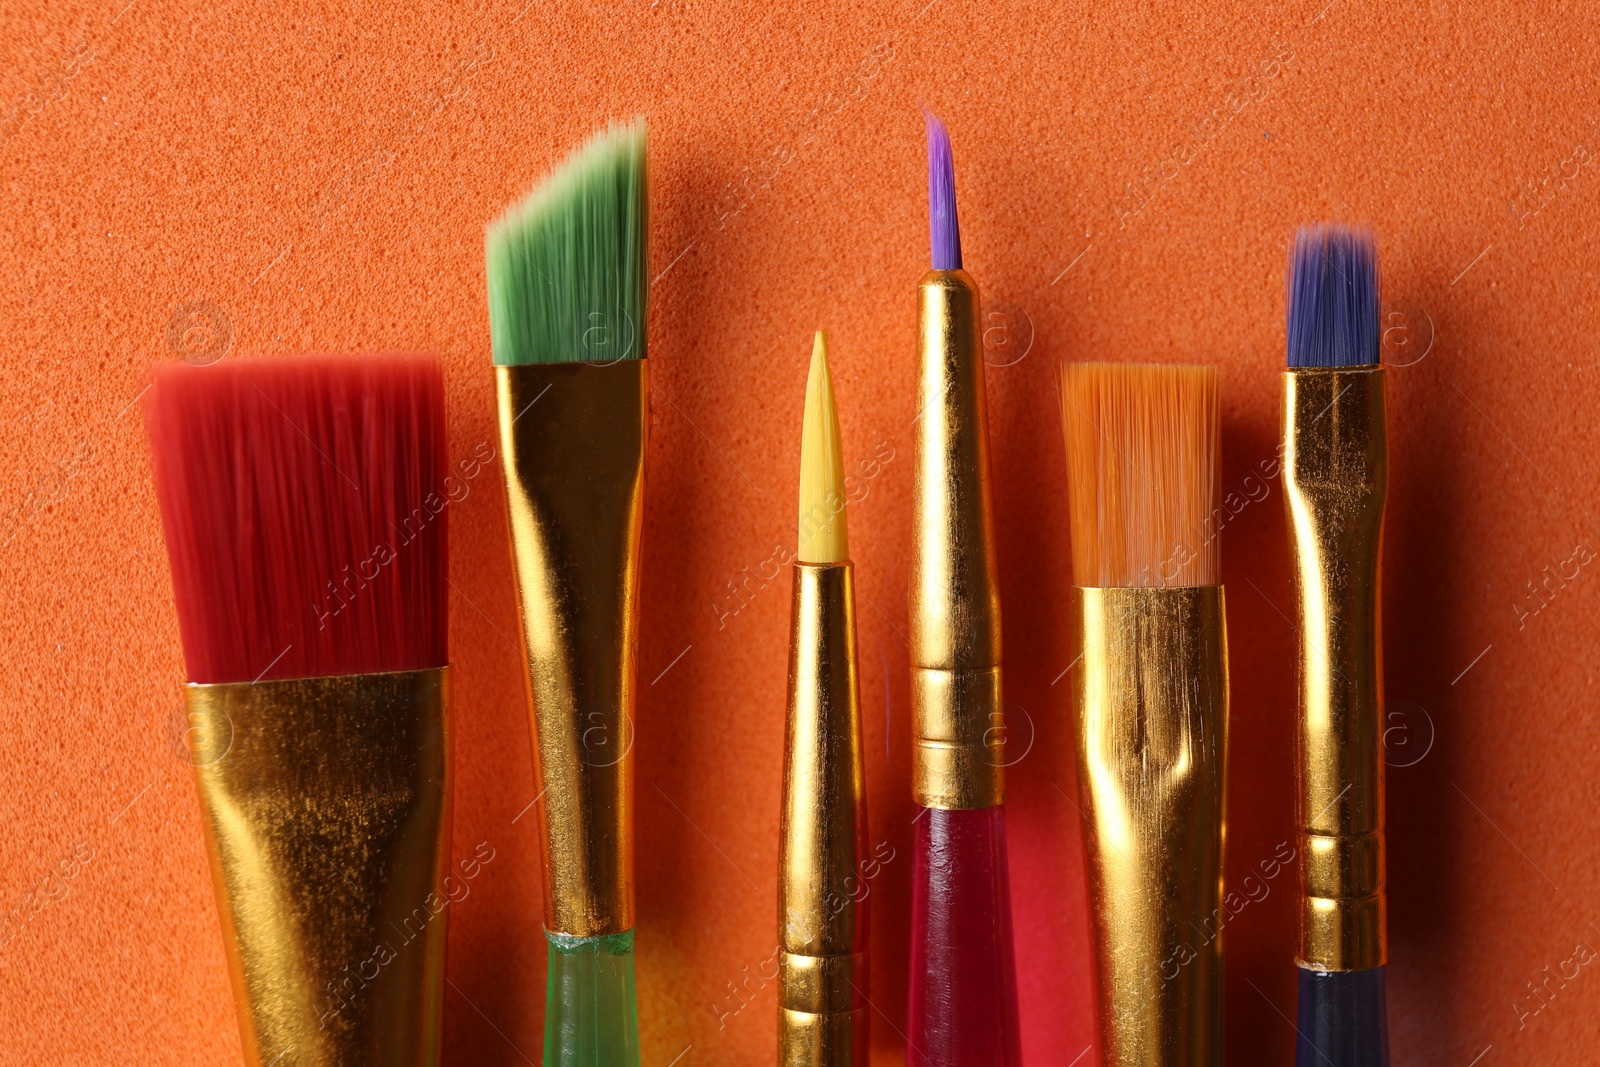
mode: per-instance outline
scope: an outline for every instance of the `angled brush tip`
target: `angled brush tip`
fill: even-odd
[[[1211,367],[1089,363],[1064,365],[1062,383],[1063,416],[1068,458],[1068,500],[1075,584],[1084,587],[1186,587],[1216,585],[1220,580],[1217,511],[1220,471],[1220,420],[1216,371]]]
[[[815,335],[807,385],[802,433],[798,512],[798,560],[809,563],[834,563],[849,559],[847,515],[840,433],[828,357],[827,334],[819,329]]]
[[[930,230],[931,238],[931,267],[935,270],[959,270],[962,265],[958,220],[955,197],[952,150],[948,132],[943,122],[930,111],[924,108],[928,148]]]
[[[647,280],[647,167],[645,123],[642,119],[606,128],[566,159],[531,193],[489,226],[486,236],[486,263],[492,354],[497,366],[547,362],[604,362],[645,358]]]
[[[1291,368],[1331,368],[1379,364],[1380,358],[1380,285],[1375,242],[1370,228],[1318,223],[1299,229],[1290,256],[1288,288],[1287,365]]]

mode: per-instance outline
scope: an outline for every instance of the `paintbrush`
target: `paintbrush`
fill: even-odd
[[[512,551],[532,711],[548,955],[545,1064],[633,1067],[639,1058],[634,982],[633,757],[638,576],[648,393],[645,341],[647,199],[644,125],[640,122],[601,132],[488,229],[486,244],[489,311]]]
[[[1102,1059],[1104,1067],[1220,1067],[1222,1048],[1222,956],[1220,938],[1228,697],[1224,598],[1216,543],[1206,526],[1218,502],[1219,422],[1216,374],[1208,367],[1078,364],[1065,366],[1062,380],[1074,580],[1072,603],[1081,649],[1073,675],[1079,782],[1088,864]]]
[[[868,1060],[868,927],[864,867],[868,861],[853,575],[849,554],[844,471],[825,334],[816,334],[806,393],[799,488],[797,561],[794,566],[779,878],[780,977],[779,982],[779,1063],[786,1067],[866,1067]]]
[[[1387,457],[1377,258],[1370,230],[1316,225],[1298,233],[1290,258],[1282,424],[1285,499],[1298,603],[1298,812],[1302,901],[1298,946],[1299,996],[1297,1063],[1302,1067],[1386,1067],[1388,1062],[1385,981],[1386,944],[1380,592],[1381,534],[1387,483]]]
[[[920,811],[915,826],[907,1062],[914,1067],[1020,1064],[1004,811],[1004,731],[998,589],[990,499],[987,424],[977,285],[962,265],[951,146],[944,124],[927,112],[931,269],[919,283],[919,357],[914,540],[910,605],[914,739],[913,792]]]
[[[231,361],[208,367],[159,366],[147,410],[156,484],[189,683],[185,688],[191,753],[246,1060],[253,1067],[288,1063],[334,1067],[431,1067],[439,1062],[450,832],[444,402],[440,369],[432,358],[372,356]]]

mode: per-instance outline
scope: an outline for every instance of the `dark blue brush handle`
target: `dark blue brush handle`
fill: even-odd
[[[1297,1067],[1389,1067],[1384,967],[1357,971],[1323,972],[1299,967]]]

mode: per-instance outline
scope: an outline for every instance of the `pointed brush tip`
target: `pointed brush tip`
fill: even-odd
[[[843,492],[843,479],[837,410],[828,361],[827,331],[818,329],[815,334],[807,382],[802,433],[798,528],[799,535],[798,558],[807,563],[834,563],[848,560],[848,534]]]
[[[812,354],[808,369],[807,382],[807,392],[808,400],[814,390],[818,390],[830,398],[832,392],[831,369],[829,362],[829,348],[827,331],[819,329],[814,334]]]
[[[947,127],[940,118],[924,105],[923,110],[927,132],[931,266],[933,270],[959,270],[962,265],[953,171],[953,153]]]

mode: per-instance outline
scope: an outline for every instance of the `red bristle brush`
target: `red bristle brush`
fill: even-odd
[[[441,371],[435,359],[415,356],[320,356],[234,361],[205,367],[171,364],[158,368],[146,415],[189,683],[185,692],[203,821],[248,1064],[409,1067],[436,1064],[439,1059],[449,830],[445,416]]]

